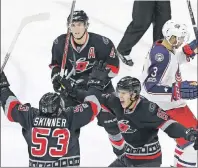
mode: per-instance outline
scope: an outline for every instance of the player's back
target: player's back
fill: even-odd
[[[153,46],[145,59],[145,62],[142,75],[142,95],[146,97],[148,99],[156,103],[164,110],[181,107],[185,106],[187,104],[182,100],[176,101],[172,101],[172,84],[176,82],[181,82],[182,80],[179,64],[180,64],[180,59],[177,54],[174,53],[165,48],[161,43],[161,41],[157,41]]]
[[[57,167],[78,166],[80,163],[80,158],[79,143],[78,141],[80,130],[78,129],[75,130],[71,128],[70,120],[68,116],[64,111],[58,115],[53,117],[51,116],[39,115],[41,114],[32,115],[32,123],[29,130],[23,129],[23,134],[26,141],[28,145],[29,156],[30,160],[29,165],[31,167],[41,167],[39,166],[46,167],[48,166],[53,167]]]

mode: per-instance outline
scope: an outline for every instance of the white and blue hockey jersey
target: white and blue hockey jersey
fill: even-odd
[[[149,100],[159,105],[163,110],[167,110],[176,108],[183,107],[186,105],[185,101],[181,99],[176,101],[172,100],[172,84],[176,82],[181,82],[182,80],[180,69],[180,64],[185,63],[190,61],[182,51],[176,53],[170,51],[162,45],[161,44],[162,41],[157,41],[152,47],[150,51],[145,60],[142,77],[142,95],[146,97]]]

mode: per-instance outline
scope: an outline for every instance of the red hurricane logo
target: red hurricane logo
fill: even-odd
[[[89,61],[86,61],[86,58],[81,58],[77,60],[76,63],[76,72],[79,73],[83,72],[93,67],[94,66],[90,64]],[[70,61],[73,66],[74,63],[71,59]]]
[[[118,120],[118,125],[121,132],[124,133],[133,133],[137,131],[137,129],[131,129],[130,125],[128,123],[130,122],[126,120],[120,120],[119,122]]]
[[[88,65],[89,65],[89,61],[86,61],[86,58],[81,58],[77,60],[76,63],[76,71],[78,71],[82,72],[86,70]]]

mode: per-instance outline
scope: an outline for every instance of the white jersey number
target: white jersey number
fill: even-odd
[[[153,67],[153,73],[151,75],[152,77],[156,77],[158,69],[157,67]]]

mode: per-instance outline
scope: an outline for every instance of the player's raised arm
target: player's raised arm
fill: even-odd
[[[10,89],[9,87],[10,85],[8,81],[6,76],[5,76],[4,72],[2,72],[0,78],[0,89],[1,93],[0,100],[5,114],[9,121],[19,123],[23,128],[28,129],[30,125],[30,120],[32,113],[33,109],[29,104],[25,105],[21,104],[15,95]]]
[[[88,87],[89,88],[87,92],[82,92],[83,95],[79,95],[79,92],[73,90],[73,94],[76,94],[81,100],[83,96],[85,97],[83,103],[78,105],[77,106],[68,108],[66,113],[70,119],[71,123],[71,129],[74,130],[78,129],[83,126],[87,124],[91,121],[97,116],[101,109],[101,102],[103,101],[101,97],[102,92],[104,88],[109,81],[110,80],[108,76],[108,74],[110,70],[109,68],[106,68],[106,64],[101,61],[99,63],[97,62],[94,66],[89,76]],[[62,79],[61,83],[62,83],[64,87],[68,90],[67,81],[66,79]]]
[[[144,114],[146,115],[143,119],[142,117],[142,121],[143,127],[149,127],[163,130],[166,133],[172,138],[183,138],[188,141],[193,142],[195,142],[197,138],[198,134],[198,132],[192,128],[186,128],[182,125],[180,124],[176,121],[170,118],[166,112],[167,111],[162,110],[158,105],[152,102],[146,101],[145,100],[144,106],[145,110],[146,110],[149,112]],[[197,150],[197,147],[194,148]]]

